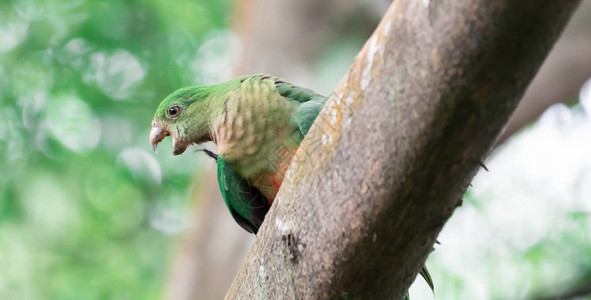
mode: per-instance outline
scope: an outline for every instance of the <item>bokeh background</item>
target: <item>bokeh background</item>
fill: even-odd
[[[334,0],[256,0],[246,1],[212,0],[186,1],[0,0],[0,299],[221,299],[253,239],[230,219],[218,192],[213,161],[193,150],[174,158],[167,139],[155,155],[147,142],[153,112],[162,98],[175,89],[188,85],[217,83],[245,73],[268,72],[327,95],[334,88],[381,17],[390,1]],[[591,0],[584,1],[528,91],[487,163],[489,172],[479,171],[459,208],[444,229],[427,263],[436,285],[437,299],[508,299],[548,297],[591,290],[591,80],[591,11]],[[433,295],[420,279],[411,287],[411,299],[433,299]]]

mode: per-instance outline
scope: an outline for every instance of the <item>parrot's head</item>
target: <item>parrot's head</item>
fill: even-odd
[[[173,142],[173,154],[178,155],[183,153],[189,145],[211,141],[211,120],[214,109],[215,102],[210,100],[211,91],[211,87],[201,86],[178,89],[167,96],[160,104],[155,113],[150,134],[150,142],[155,152],[158,145],[165,137],[171,135]]]

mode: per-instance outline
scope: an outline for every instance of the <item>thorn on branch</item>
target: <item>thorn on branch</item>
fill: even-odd
[[[485,171],[489,172],[489,170],[486,166],[481,160],[477,160],[477,162]]]

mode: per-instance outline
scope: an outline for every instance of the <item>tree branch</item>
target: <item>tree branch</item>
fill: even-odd
[[[441,228],[454,210],[479,166],[478,162],[485,156],[577,4],[575,0],[553,1],[528,0],[520,1],[499,0],[435,1],[399,1],[393,4],[326,105],[294,158],[280,192],[226,297],[230,299],[314,299],[357,298],[370,299],[401,298],[423,264]]]

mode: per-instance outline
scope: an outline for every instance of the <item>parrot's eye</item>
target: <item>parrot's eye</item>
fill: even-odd
[[[181,108],[177,105],[173,105],[168,108],[168,117],[171,118],[176,117],[180,114],[181,110]]]

